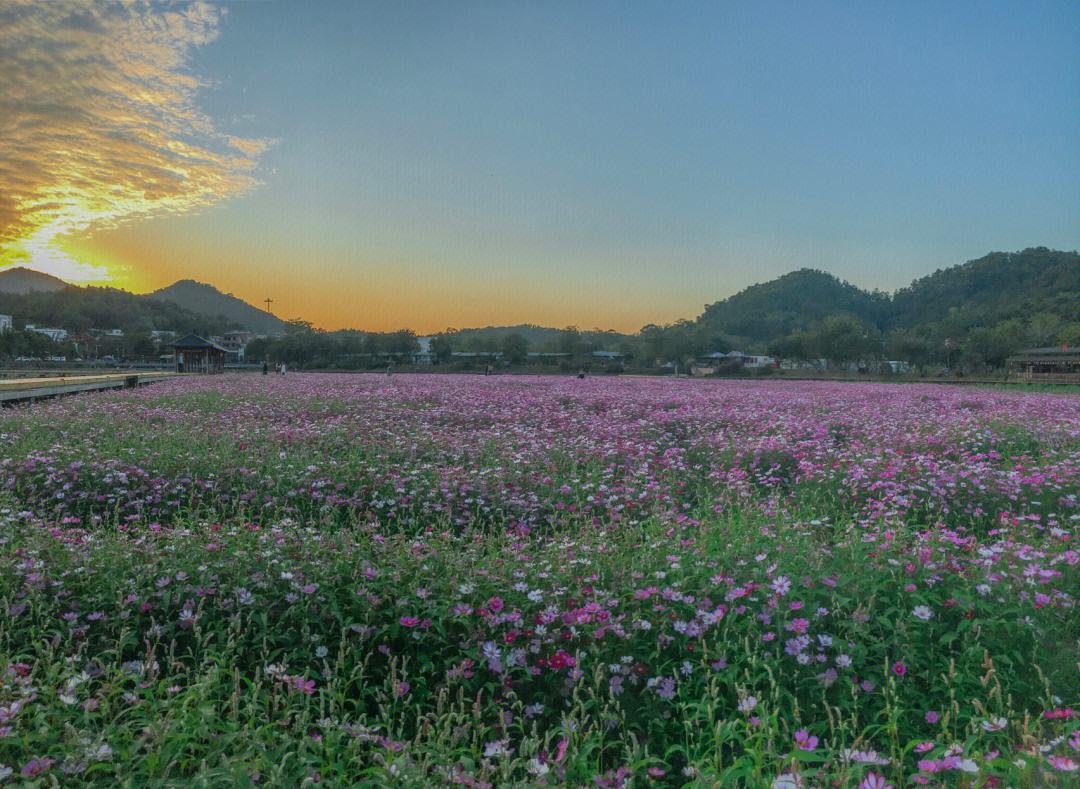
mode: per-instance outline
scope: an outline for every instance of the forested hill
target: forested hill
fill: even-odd
[[[170,302],[158,302],[143,296],[112,288],[67,286],[53,291],[36,290],[23,293],[11,293],[0,290],[0,313],[13,316],[17,327],[30,323],[66,329],[71,332],[79,333],[94,329],[121,329],[126,334],[148,333],[155,330],[173,331],[181,334],[191,332],[202,334],[216,333],[240,326],[226,317],[197,313]]]
[[[1011,355],[1024,348],[1064,343],[1080,345],[1080,254],[1037,247],[1011,253],[998,252],[922,277],[891,296],[862,290],[822,272],[803,270],[748,289],[710,306],[692,323],[677,324],[662,331],[666,338],[687,338],[678,345],[692,355],[721,344],[771,352],[782,357],[848,359],[885,356],[918,364],[939,363],[975,369],[1000,368]],[[667,347],[656,338],[654,346]]]
[[[800,269],[768,282],[754,285],[726,299],[707,306],[697,322],[705,332],[765,342],[803,328],[834,314],[848,314],[875,325],[881,324],[889,314],[890,302],[887,294],[865,291],[826,272],[810,269]]]
[[[1041,247],[1012,253],[995,252],[964,264],[944,269],[922,278],[893,295],[863,290],[823,271],[801,269],[768,282],[752,286],[728,298],[708,306],[696,322],[707,331],[765,342],[807,327],[831,315],[846,314],[880,330],[925,328],[946,320],[968,325],[988,325],[1012,318],[1025,319],[1042,312],[1056,313],[1062,320],[1080,320],[1080,253],[1049,250]]]
[[[979,325],[991,324],[1010,319],[1027,319],[1036,314],[1050,312],[1065,320],[1080,320],[1080,253],[1049,250],[1041,247],[1014,253],[996,252],[965,264],[938,271],[914,282],[894,295],[884,328],[914,328],[951,318]]]
[[[285,325],[283,321],[263,309],[253,306],[230,294],[221,292],[211,285],[190,280],[181,280],[148,295],[151,299],[171,302],[193,312],[210,316],[221,316],[234,323],[258,334],[280,335],[284,332]]]

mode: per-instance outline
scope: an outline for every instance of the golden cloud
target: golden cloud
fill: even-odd
[[[64,277],[85,280],[108,280],[110,272],[69,258],[55,245],[58,238],[146,216],[192,212],[255,187],[258,159],[271,141],[224,135],[197,105],[197,94],[206,84],[187,69],[193,50],[215,39],[224,11],[201,1],[162,6],[139,0],[124,2],[9,0],[0,5],[0,200],[0,265],[20,263]]]

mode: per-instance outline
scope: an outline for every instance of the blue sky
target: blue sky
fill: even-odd
[[[224,134],[275,141],[258,160],[257,186],[201,210],[121,223],[87,243],[137,287],[156,287],[182,275],[213,281],[253,301],[269,288],[294,312],[328,326],[436,328],[517,321],[626,328],[698,315],[703,304],[801,266],[823,268],[864,287],[894,289],[923,274],[988,253],[1037,245],[1076,249],[1080,222],[1080,3],[767,2],[299,3],[229,4],[215,39],[193,51],[188,68],[207,82],[197,105]]]

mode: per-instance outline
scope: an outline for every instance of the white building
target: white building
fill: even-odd
[[[26,324],[24,330],[30,332],[38,333],[47,336],[55,342],[62,342],[66,340],[68,336],[67,331],[61,328],[39,327],[34,324]]]
[[[743,355],[743,368],[759,369],[777,366],[777,361],[773,356],[759,355]]]
[[[8,331],[12,330],[13,326],[12,316],[0,314],[0,332]]]
[[[432,337],[427,336],[417,337],[417,342],[419,346],[418,352],[414,353],[413,358],[414,364],[433,364],[434,358],[431,348]]]

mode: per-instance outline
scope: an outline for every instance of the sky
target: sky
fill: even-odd
[[[442,328],[527,323],[631,330],[697,316],[706,304],[800,267],[822,268],[862,287],[893,290],[924,274],[999,250],[1080,248],[1080,2],[600,2],[370,2],[128,3],[3,1],[0,17],[0,268],[23,265],[70,280],[148,292],[185,277],[211,283],[257,305],[272,297],[275,315],[309,319],[322,328],[437,331]]]

